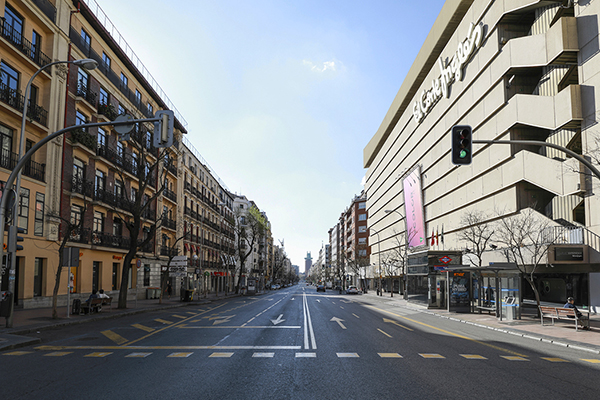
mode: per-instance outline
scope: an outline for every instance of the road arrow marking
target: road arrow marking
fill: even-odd
[[[335,317],[334,317],[329,321],[332,321],[337,322],[342,329],[347,329],[341,322],[345,320]]]
[[[383,321],[386,323],[391,323],[397,326],[401,327],[410,331],[413,331],[413,329],[407,327],[393,320],[385,318],[383,318]]]
[[[230,316],[224,316],[219,319],[214,321],[213,324],[214,325],[220,324],[225,322],[229,322],[230,319],[236,315],[232,315]]]
[[[285,321],[285,319],[282,319],[283,314],[280,314],[276,320],[271,320],[271,321],[274,325],[278,325],[280,323]]]
[[[318,299],[315,300],[320,303],[320,300]]]

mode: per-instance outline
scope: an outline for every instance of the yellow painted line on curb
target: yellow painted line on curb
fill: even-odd
[[[152,332],[156,330],[153,328],[147,327],[143,325],[139,324],[134,324],[131,326],[142,330],[143,330],[147,332]]]
[[[105,357],[113,353],[111,352],[94,352],[84,356],[84,357],[101,358]]]
[[[99,332],[114,342],[119,345],[121,345],[127,342],[128,340],[116,333],[110,330],[106,330],[101,332]]]
[[[400,354],[396,353],[378,353],[378,355],[382,358],[402,358],[402,356]]]
[[[378,328],[377,330],[386,336],[390,338],[392,338],[392,336],[382,330]]]
[[[487,360],[487,358],[480,355],[466,354],[460,354],[461,357],[468,359],[476,359]]]
[[[449,335],[463,339],[486,346],[491,348],[521,357],[526,357],[526,356],[510,350],[493,345],[462,335],[449,331],[415,320],[395,313],[372,306],[365,306],[388,314],[393,315],[397,317],[429,328]]]
[[[57,351],[55,352],[49,353],[44,355],[44,356],[53,357],[57,357],[64,356],[70,354],[74,353],[73,352],[61,351],[63,352]]]

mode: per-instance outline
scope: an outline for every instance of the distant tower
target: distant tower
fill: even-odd
[[[307,273],[309,272],[312,265],[312,261],[311,252],[307,252],[307,255],[305,259],[305,273]]]

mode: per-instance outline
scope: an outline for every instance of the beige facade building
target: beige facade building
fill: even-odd
[[[488,223],[516,216],[529,208],[540,221],[548,223],[549,236],[556,242],[536,271],[536,283],[543,301],[564,303],[567,296],[576,297],[576,303],[597,309],[600,305],[600,225],[598,179],[584,176],[585,168],[575,159],[549,147],[529,144],[473,144],[473,163],[464,167],[451,164],[451,130],[454,125],[471,125],[474,140],[531,140],[556,144],[593,159],[598,156],[598,112],[600,101],[595,93],[600,79],[600,61],[598,49],[598,17],[600,5],[594,2],[513,0],[447,0],[380,127],[364,150],[364,165],[368,170],[366,180],[368,200],[369,226],[380,232],[380,239],[371,231],[372,263],[377,263],[379,248],[383,255],[396,246],[396,234],[407,236],[409,251],[408,267],[409,289],[430,302],[440,282],[427,260],[453,250],[453,263],[469,264],[468,245],[459,236],[468,226],[463,222],[466,214],[480,213]],[[496,249],[488,247],[482,256],[482,265],[506,261],[499,244],[492,243]],[[561,258],[559,246],[572,249],[582,257]],[[533,291],[524,283],[521,290],[525,299],[533,299]]]

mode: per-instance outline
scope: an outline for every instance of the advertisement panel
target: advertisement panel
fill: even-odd
[[[421,171],[420,166],[416,166],[413,170],[403,177],[402,183],[403,185],[404,205],[407,224],[407,235],[409,248],[413,248],[427,245],[427,241],[425,237],[425,228],[424,213],[422,195]]]
[[[470,305],[471,301],[470,290],[470,273],[463,271],[449,271],[449,311],[454,312],[470,312]]]

